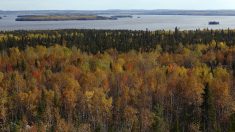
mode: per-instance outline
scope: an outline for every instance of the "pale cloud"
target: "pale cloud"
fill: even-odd
[[[0,10],[48,10],[52,9],[63,10],[80,10],[91,9],[89,10],[96,9],[199,9],[197,10],[204,9],[235,9],[235,0],[0,0]]]

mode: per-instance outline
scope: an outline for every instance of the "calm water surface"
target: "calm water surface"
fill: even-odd
[[[3,17],[0,21],[0,30],[36,30],[69,29],[119,29],[142,30],[157,30],[159,29],[172,30],[176,27],[178,27],[182,30],[188,30],[203,29],[207,28],[212,29],[225,29],[229,28],[231,29],[235,29],[235,16],[187,16],[165,15],[143,15],[133,16],[133,18],[121,18],[117,20],[104,20],[82,21],[32,21],[34,22],[26,21],[15,21],[16,15],[7,15],[7,17]],[[208,21],[219,21],[221,25],[208,25]]]

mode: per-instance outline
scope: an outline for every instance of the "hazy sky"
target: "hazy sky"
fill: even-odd
[[[91,10],[96,9],[102,10],[109,9],[198,9],[196,10],[205,9],[235,9],[235,0],[0,0],[0,10],[48,10],[52,9],[61,10],[83,10],[87,9]]]

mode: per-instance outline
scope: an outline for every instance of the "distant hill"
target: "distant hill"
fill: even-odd
[[[120,10],[117,9],[113,10],[42,10],[24,11],[0,11],[1,14],[8,14],[29,15],[38,14],[42,15],[49,14],[77,14],[96,15],[191,15],[210,16],[235,16],[235,10],[166,10],[168,9],[162,10],[158,9],[158,10]]]
[[[235,16],[235,10],[107,10],[105,11],[94,11],[94,13],[101,13],[120,14],[124,14],[141,15],[193,15],[210,16]]]

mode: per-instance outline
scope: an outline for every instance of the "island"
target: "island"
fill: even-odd
[[[17,21],[61,21],[78,20],[115,20],[118,18],[110,17],[101,16],[91,15],[21,15],[23,16],[19,16],[14,20]]]
[[[114,16],[112,16],[110,17],[114,19],[123,18],[133,18],[133,16],[129,15],[118,15]]]

